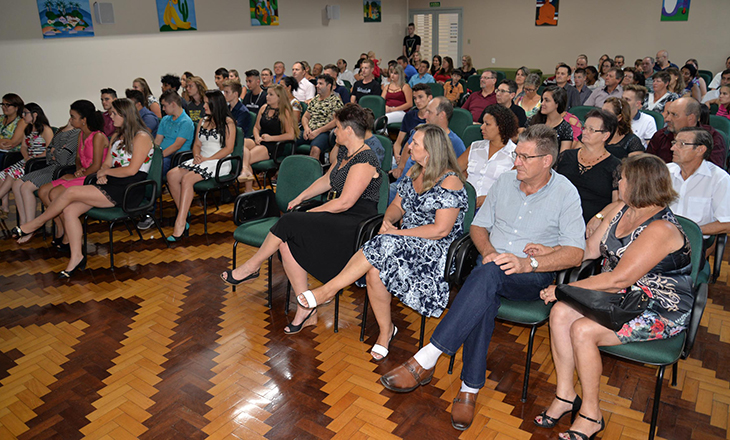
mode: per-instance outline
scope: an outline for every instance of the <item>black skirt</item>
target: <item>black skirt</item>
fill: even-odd
[[[138,182],[146,180],[148,175],[146,172],[139,171],[134,175],[122,178],[107,176],[107,183],[103,185],[93,183],[92,185],[99,189],[110,202],[117,206],[122,206],[126,189],[128,185]],[[135,208],[140,205],[144,198],[145,194],[145,186],[139,186],[128,195],[128,201],[127,208]]]
[[[377,214],[377,203],[361,199],[347,211],[340,213],[316,212],[290,212],[283,215],[271,229],[271,233],[287,243],[294,258],[304,270],[324,284],[339,274],[356,251],[355,246],[357,227],[362,221]]]

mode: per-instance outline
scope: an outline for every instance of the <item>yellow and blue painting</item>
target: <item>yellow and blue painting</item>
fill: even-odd
[[[90,10],[89,0],[83,0],[78,2],[59,0],[60,1],[46,0],[37,0],[40,21],[43,37],[49,38],[89,37],[94,36],[93,22]]]
[[[381,22],[382,15],[381,2],[380,0],[364,0],[363,3],[364,18],[364,22]]]
[[[197,30],[194,0],[156,0],[160,32],[185,31]]]
[[[278,26],[279,24],[278,0],[250,0],[251,22],[252,26]]]
[[[662,10],[661,21],[688,21],[688,17],[690,5],[690,0],[664,0]]]

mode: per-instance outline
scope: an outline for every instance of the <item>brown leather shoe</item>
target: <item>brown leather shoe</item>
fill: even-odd
[[[384,387],[392,391],[404,393],[412,391],[422,385],[428,384],[433,379],[434,368],[427,370],[422,367],[412,356],[408,361],[382,376],[380,380]]]
[[[467,430],[471,425],[474,417],[477,394],[464,392],[460,392],[453,401],[451,418],[453,427],[458,430]]]

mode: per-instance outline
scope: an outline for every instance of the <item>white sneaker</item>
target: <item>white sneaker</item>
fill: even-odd
[[[145,230],[148,229],[154,225],[154,220],[152,217],[148,216],[143,220],[139,222],[138,221],[137,228],[141,230]]]

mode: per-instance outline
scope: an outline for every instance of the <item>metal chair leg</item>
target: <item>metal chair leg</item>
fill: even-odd
[[[339,313],[339,304],[340,296],[343,292],[343,288],[337,292],[337,293],[335,297],[335,304],[334,325],[334,333],[338,333]]]
[[[161,228],[161,226],[157,219],[154,216],[154,212],[151,217],[153,220],[157,229],[160,233],[163,241],[169,249],[170,244],[166,239],[166,237],[164,233]]]
[[[528,344],[528,348],[526,358],[525,370],[523,383],[523,387],[521,399],[522,402],[526,402],[528,386],[529,382],[529,377],[531,366],[531,362],[534,339],[537,327],[538,326],[534,325],[531,327],[530,334]]]
[[[86,214],[84,217],[83,231],[84,239],[83,244],[82,253],[86,258],[87,254],[87,245],[88,223],[88,217]],[[52,231],[52,232],[55,238],[55,222],[53,223],[54,227]]]
[[[286,298],[285,307],[285,314],[288,315],[290,308],[291,285],[290,281],[287,284]]]
[[[203,193],[204,215],[204,232],[206,236],[208,232],[207,229],[207,197],[208,193],[207,191]]]
[[[110,222],[109,230],[109,234],[110,256],[110,260],[111,270],[114,271],[114,260],[113,239],[113,229],[115,222],[111,221],[113,222]],[[130,230],[130,234],[131,236],[131,232]]]
[[[267,306],[270,310],[272,307],[272,293],[273,289],[272,284],[272,271],[273,259],[271,255],[268,259],[268,287]]]
[[[448,370],[448,374],[452,374],[453,372],[453,368],[455,361],[455,354],[451,356]]]
[[[232,270],[233,270],[237,267],[236,265],[237,249],[238,241],[234,240],[233,248],[232,253]],[[232,287],[232,291],[234,292],[236,291],[236,287],[234,284]]]
[[[652,410],[651,423],[650,425],[649,440],[654,440],[656,431],[660,398],[665,366],[660,366],[659,369],[655,388],[654,401]]]
[[[363,314],[361,326],[360,339],[361,342],[364,341],[364,336],[366,325],[368,311],[369,299],[367,292],[364,299],[363,308]]]
[[[671,385],[675,387],[677,386],[678,365],[678,361],[672,365],[672,380]]]
[[[421,328],[419,340],[419,350],[423,347],[425,330],[426,318],[424,315],[421,315]]]

